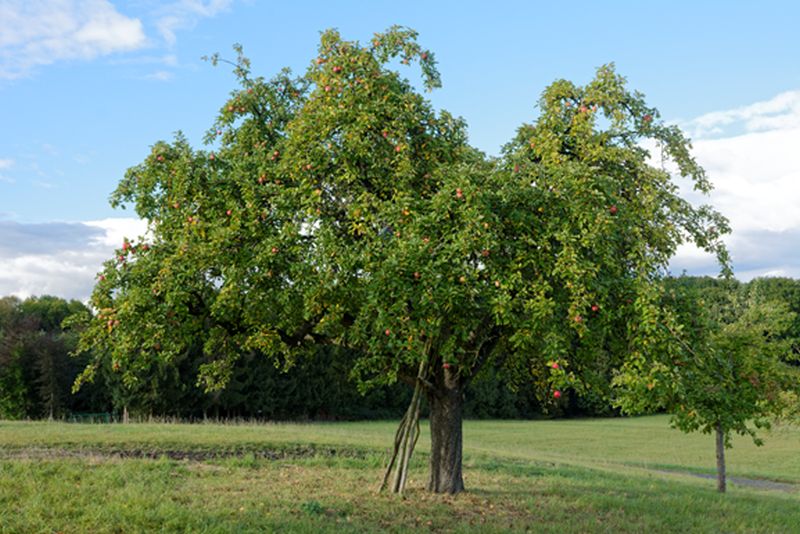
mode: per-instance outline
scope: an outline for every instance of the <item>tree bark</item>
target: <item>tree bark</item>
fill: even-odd
[[[464,490],[462,471],[462,447],[463,387],[457,372],[454,367],[442,368],[442,374],[437,377],[437,388],[428,395],[430,414],[431,445],[430,466],[430,477],[427,490],[437,493],[455,494]]]
[[[724,434],[722,424],[718,422],[716,425],[716,450],[717,472],[717,487],[718,491],[723,493],[726,492],[726,477],[725,454],[725,445]]]

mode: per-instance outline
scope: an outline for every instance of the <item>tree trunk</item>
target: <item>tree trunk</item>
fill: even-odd
[[[419,419],[421,403],[424,388],[423,386],[428,367],[427,362],[423,361],[420,364],[411,403],[399,426],[395,436],[394,450],[388,465],[379,492],[388,488],[391,475],[394,473],[394,478],[391,487],[393,493],[402,494],[406,483],[411,457],[419,436]]]
[[[454,494],[464,490],[462,471],[462,427],[463,405],[463,388],[457,371],[451,367],[442,369],[443,373],[438,377],[436,389],[428,394],[430,413],[431,444],[429,492]]]
[[[718,491],[723,493],[726,492],[726,477],[725,454],[725,445],[724,434],[721,423],[716,423],[716,450],[717,472],[717,487]]]
[[[128,424],[129,422],[129,417],[127,405],[124,405],[123,410],[123,424]]]

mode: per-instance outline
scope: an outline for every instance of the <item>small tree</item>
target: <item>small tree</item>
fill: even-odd
[[[240,54],[233,67],[241,85],[224,105],[207,139],[213,151],[194,151],[180,135],[172,144],[158,142],[144,162],[130,169],[112,197],[114,205],[131,204],[150,224],[152,239],[146,244],[126,242],[106,267],[91,299],[99,314],[85,333],[82,348],[111,356],[127,381],[135,382],[143,369],[181,357],[200,343],[207,359],[200,380],[211,389],[229,381],[235,360],[248,353],[263,354],[285,365],[331,342],[359,352],[352,372],[363,388],[403,380],[416,390],[395,440],[393,491],[402,491],[418,430],[420,403],[426,399],[430,410],[431,445],[429,490],[452,493],[462,491],[462,422],[464,390],[485,365],[505,366],[539,381],[541,398],[557,404],[569,385],[583,391],[605,387],[606,372],[626,359],[640,359],[656,326],[658,281],[676,247],[688,239],[717,254],[724,267],[728,257],[719,236],[728,230],[725,219],[708,207],[695,208],[680,198],[668,172],[651,166],[641,142],[652,139],[696,188],[706,193],[711,187],[678,128],[663,124],[639,93],[630,92],[611,66],[602,67],[585,88],[560,80],[547,89],[540,100],[541,117],[522,127],[499,159],[489,158],[468,145],[464,121],[434,109],[388,64],[418,62],[427,89],[440,85],[433,54],[418,45],[414,31],[394,27],[366,45],[342,40],[336,31],[323,32],[318,54],[304,76],[294,79],[285,71],[270,81],[251,77],[249,61]]]
[[[750,435],[758,446],[763,444],[757,429],[769,428],[771,420],[785,413],[796,400],[800,385],[797,369],[787,364],[792,352],[792,340],[785,335],[795,320],[785,302],[760,300],[758,294],[749,294],[735,282],[722,282],[702,292],[678,279],[664,300],[678,315],[681,326],[664,337],[663,352],[653,351],[660,356],[650,363],[649,373],[623,373],[617,379],[624,393],[620,398],[620,405],[628,411],[637,411],[658,405],[665,406],[673,413],[671,424],[684,432],[701,431],[715,434],[718,490],[724,493],[726,489],[725,449],[731,447],[731,434]]]

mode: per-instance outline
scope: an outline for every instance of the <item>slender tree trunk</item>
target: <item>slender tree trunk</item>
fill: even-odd
[[[428,394],[430,413],[431,444],[429,492],[454,494],[464,490],[462,471],[462,444],[463,388],[457,372],[454,368],[445,368],[437,380],[437,389]]]
[[[123,408],[123,424],[128,424],[129,422],[129,417],[127,405],[126,404]]]
[[[404,416],[395,435],[394,449],[385,473],[380,489],[382,491],[388,488],[390,479],[394,473],[391,485],[392,492],[402,494],[406,483],[411,457],[419,436],[419,422],[420,408],[424,389],[423,382],[427,369],[427,363],[421,361],[411,403]]]
[[[726,492],[726,477],[725,454],[725,445],[724,434],[722,424],[718,422],[716,425],[716,451],[717,473],[717,487],[718,491],[723,493]]]

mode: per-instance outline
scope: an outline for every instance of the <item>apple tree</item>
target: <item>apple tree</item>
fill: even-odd
[[[336,31],[323,32],[318,53],[303,76],[294,77],[286,70],[270,81],[254,76],[242,52],[232,64],[240,86],[223,106],[207,138],[210,151],[194,150],[183,138],[155,144],[148,158],[128,172],[111,199],[118,205],[130,204],[151,225],[146,252],[110,260],[92,298],[98,314],[84,339],[84,348],[105,344],[130,382],[151,366],[163,365],[201,343],[206,359],[201,380],[209,388],[223,387],[237,358],[255,352],[286,366],[323,344],[337,344],[361,352],[352,372],[362,387],[403,381],[416,391],[399,429],[384,485],[401,492],[418,432],[420,405],[426,400],[431,415],[430,491],[454,493],[462,491],[462,417],[465,388],[484,366],[505,366],[539,381],[541,397],[551,403],[567,402],[571,390],[607,395],[609,368],[644,360],[660,320],[660,280],[677,245],[689,240],[716,254],[725,268],[728,257],[719,236],[728,231],[726,220],[709,207],[695,207],[681,199],[669,173],[651,164],[644,142],[653,142],[695,188],[707,193],[711,187],[681,131],[660,121],[658,114],[607,65],[585,87],[559,80],[543,91],[538,119],[522,126],[498,158],[489,158],[469,145],[464,121],[434,108],[392,66],[418,63],[427,90],[440,84],[433,53],[420,47],[412,30],[394,27],[365,44],[343,40]]]
[[[717,488],[721,493],[726,491],[725,449],[732,447],[731,434],[749,435],[758,446],[763,443],[757,431],[770,427],[774,418],[789,414],[796,404],[800,388],[800,372],[790,363],[797,358],[792,353],[793,338],[786,336],[796,318],[785,302],[765,299],[758,291],[746,291],[735,280],[721,281],[701,291],[691,280],[679,278],[671,282],[662,302],[675,316],[674,329],[665,326],[661,339],[654,342],[662,348],[651,351],[648,365],[634,371],[625,367],[616,378],[619,388],[618,404],[627,412],[636,412],[663,406],[672,413],[671,425],[685,432],[699,431],[715,434],[717,470]]]

